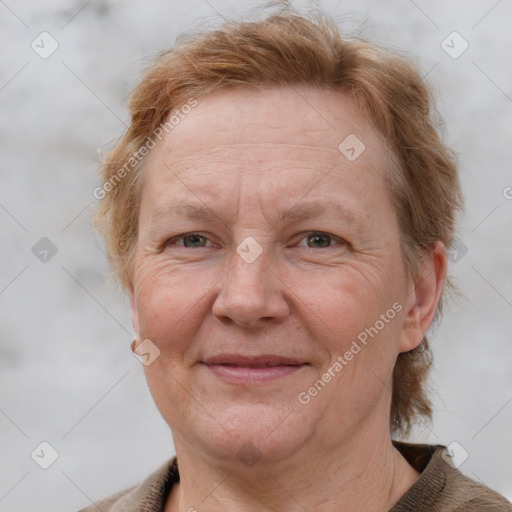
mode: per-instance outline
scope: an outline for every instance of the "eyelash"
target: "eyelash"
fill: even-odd
[[[341,238],[330,234],[319,231],[311,231],[304,234],[300,241],[306,239],[312,235],[319,235],[329,237],[332,241],[337,242],[342,244],[346,244],[347,242]],[[202,237],[209,240],[206,236],[198,232],[191,232],[174,237],[165,242],[166,247],[172,244],[177,241],[182,240],[187,237],[191,237],[195,236]],[[194,247],[186,247],[183,245],[178,245],[181,247],[190,249],[194,249]],[[331,247],[336,244],[331,244],[326,247],[321,247],[320,249]],[[204,247],[195,247],[198,248],[206,248]],[[313,248],[312,246],[308,248]]]

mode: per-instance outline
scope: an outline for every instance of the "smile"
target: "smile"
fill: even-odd
[[[205,366],[217,377],[226,382],[244,384],[252,384],[268,382],[286,377],[299,371],[309,364],[293,359],[272,355],[254,356],[243,356],[231,354],[210,357],[204,361]]]

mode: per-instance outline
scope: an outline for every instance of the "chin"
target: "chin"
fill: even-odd
[[[187,436],[188,440],[200,445],[207,456],[229,463],[240,461],[249,467],[260,460],[274,463],[288,458],[298,450],[310,435],[311,429],[309,424],[288,405],[284,404],[278,405],[261,404],[247,405],[225,406],[215,414],[211,409],[212,417],[203,411],[200,418],[196,418],[194,422],[187,421],[188,427]]]

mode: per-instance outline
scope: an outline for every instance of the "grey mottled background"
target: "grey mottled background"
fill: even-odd
[[[170,432],[151,401],[141,367],[128,348],[133,335],[127,301],[105,285],[104,275],[108,269],[102,243],[92,231],[90,219],[95,200],[91,192],[97,184],[97,148],[104,148],[121,134],[128,119],[124,100],[151,53],[172,46],[177,35],[203,21],[228,15],[237,17],[259,3],[211,0],[137,2],[97,0],[30,1],[0,0],[0,220],[1,226],[0,313],[0,511],[71,511],[141,480],[174,453]],[[512,499],[512,266],[512,175],[511,171],[512,51],[511,0],[443,1],[408,0],[360,1],[319,2],[348,31],[356,30],[376,42],[408,51],[419,64],[437,92],[447,141],[458,153],[467,209],[460,222],[460,247],[451,269],[466,297],[448,311],[433,340],[436,361],[432,384],[437,410],[432,428],[418,431],[413,440],[447,444],[456,440],[470,455],[459,469]],[[51,461],[51,449],[38,447],[45,440],[58,452],[58,459],[47,469],[42,469],[30,456],[42,463]],[[41,262],[31,249],[46,236],[57,248],[55,256],[43,241],[34,251],[49,261]],[[47,31],[59,46],[49,57],[52,41],[42,31]],[[457,58],[452,58],[463,49],[466,40],[470,47]],[[314,4],[296,2],[300,9]]]

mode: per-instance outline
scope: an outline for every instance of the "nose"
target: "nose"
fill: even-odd
[[[228,319],[246,328],[255,328],[260,325],[268,326],[268,322],[284,320],[290,313],[289,303],[286,298],[287,288],[279,276],[276,268],[262,255],[250,263],[246,261],[238,254],[234,254],[230,262],[230,269],[221,282],[221,288],[213,304],[212,311],[215,317],[224,320]]]

